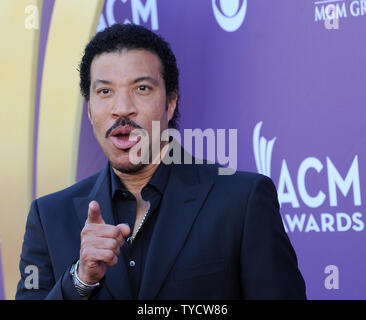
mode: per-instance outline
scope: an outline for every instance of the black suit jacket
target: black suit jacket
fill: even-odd
[[[255,173],[238,172],[230,176],[218,176],[218,166],[211,164],[173,165],[147,255],[145,269],[138,298],[147,300],[158,299],[305,299],[305,284],[297,265],[297,259],[281,220],[275,187],[269,178]],[[72,263],[79,258],[80,242],[80,233],[86,221],[89,201],[96,200],[100,204],[103,218],[107,224],[113,224],[113,217],[107,166],[104,170],[64,190],[33,201],[27,221],[20,263],[21,278],[16,295],[16,299],[60,299],[71,298],[80,299],[73,286],[68,272]],[[94,299],[131,299],[126,263],[121,254],[116,265],[108,268],[103,286]],[[25,278],[30,275],[24,272],[27,265],[36,265],[39,270],[39,289],[28,290],[25,286]]]

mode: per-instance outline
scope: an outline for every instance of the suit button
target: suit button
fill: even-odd
[[[131,260],[129,263],[130,267],[135,267],[135,261]]]

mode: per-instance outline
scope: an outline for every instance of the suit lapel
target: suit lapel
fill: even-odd
[[[165,191],[158,219],[155,226],[146,259],[145,268],[138,299],[145,300],[150,300],[156,297],[178,254],[183,245],[185,240],[212,185],[212,181],[204,183],[199,183],[197,168],[193,166],[177,165],[173,165],[170,179]]]
[[[102,216],[106,224],[115,225],[110,195],[109,172],[109,164],[100,173],[94,186],[88,197],[74,198],[74,205],[82,228],[84,227],[88,214],[88,210],[89,202],[93,200],[97,201],[100,205]],[[131,291],[126,266],[123,255],[124,254],[120,254],[116,265],[112,267],[108,267],[105,278],[105,286],[107,286],[111,294],[114,298],[123,300],[132,299]]]

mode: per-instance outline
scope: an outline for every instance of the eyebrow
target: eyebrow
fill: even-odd
[[[158,86],[159,84],[159,82],[155,79],[151,77],[147,76],[143,76],[145,77],[140,77],[134,80],[133,83],[137,83],[145,81],[151,82],[153,85]]]
[[[110,85],[111,83],[110,81],[98,79],[96,80],[95,80],[92,86],[93,89],[95,89],[98,84],[103,84]]]
[[[156,86],[160,85],[159,84],[159,82],[155,79],[151,77],[147,76],[142,76],[144,77],[140,77],[134,80],[132,83],[136,84],[137,83],[147,81],[151,83]],[[106,80],[98,79],[94,81],[92,87],[94,89],[96,88],[98,84],[111,85],[112,83],[113,82]]]

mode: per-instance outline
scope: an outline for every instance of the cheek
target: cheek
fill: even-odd
[[[154,116],[156,120],[165,120],[168,118],[169,114],[167,107],[167,103],[164,95],[159,101],[159,102],[154,110]]]
[[[150,114],[145,118],[144,129],[148,131],[150,135],[152,134],[152,130],[159,130],[160,132],[164,130],[168,127],[168,120],[167,113],[164,106],[164,110],[155,111],[155,112]]]
[[[164,122],[166,118],[165,106],[164,105],[163,109],[159,103],[154,104],[150,104],[143,107],[139,108],[139,112],[136,119],[136,122],[144,128],[145,130],[150,131],[152,128],[152,123],[153,121],[157,121]]]
[[[94,132],[94,133],[99,135],[106,131],[107,128],[105,128],[106,121],[105,117],[102,116],[104,115],[97,112],[93,111],[91,113],[91,124],[93,128]]]

